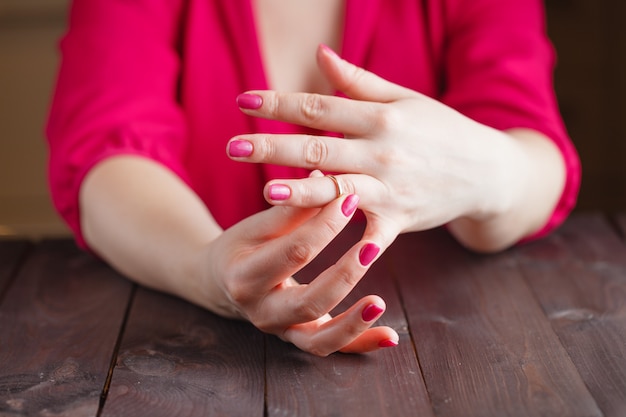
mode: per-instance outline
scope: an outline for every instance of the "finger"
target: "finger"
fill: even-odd
[[[342,59],[331,49],[324,45],[319,45],[316,56],[319,68],[336,89],[343,92],[352,99],[373,102],[385,103],[416,96],[416,92],[388,81],[360,67],[354,65]]]
[[[237,236],[237,240],[243,240],[253,244],[257,242],[260,244],[267,241],[289,233],[296,229],[319,213],[319,209],[313,208],[304,208],[281,206],[283,207],[274,207],[257,213],[243,220],[231,227],[232,235]]]
[[[297,323],[311,322],[328,313],[340,303],[353,289],[365,274],[368,268],[380,254],[380,248],[375,242],[358,242],[333,265],[324,271],[308,285],[288,288],[278,288],[270,293],[263,299],[255,325],[263,330],[274,333],[276,329],[284,328]]]
[[[256,283],[258,291],[265,291],[277,285],[306,265],[333,240],[346,225],[356,210],[359,200],[358,196],[351,194],[338,199],[321,209],[319,213],[286,235],[279,236],[274,239],[256,247],[253,252],[248,254],[248,259],[246,265],[248,272],[245,276],[253,274],[259,278],[256,282],[250,283],[253,288]]]
[[[335,317],[322,323],[315,321],[292,326],[286,329],[282,337],[304,350],[322,357],[345,348],[352,352],[367,351],[380,344],[386,344],[389,340],[397,341],[398,337],[395,331],[389,328],[379,328],[375,331],[370,331],[370,327],[383,313],[386,307],[384,302],[379,296],[366,296],[346,311]]]
[[[320,178],[324,176],[324,174],[319,170],[315,169],[309,174],[309,178]]]
[[[381,247],[381,252],[387,249],[394,241],[399,234],[403,231],[400,225],[401,219],[397,218],[392,219],[387,217],[383,217],[373,212],[366,212],[367,224],[362,239],[365,240],[369,240],[377,242]]]
[[[324,171],[369,173],[377,162],[384,159],[389,152],[382,147],[374,147],[370,141],[363,139],[346,139],[333,137],[297,134],[283,134],[279,135],[267,134],[250,134],[233,137],[229,142],[227,150],[228,156],[234,160],[251,163],[262,163],[303,168],[312,170],[319,169]],[[243,155],[236,150],[242,146],[250,150]]]
[[[382,121],[381,114],[382,109],[379,103],[353,100],[347,98],[309,93],[293,92],[261,91],[257,90],[247,92],[237,97],[237,102],[241,110],[247,114],[258,117],[291,123],[324,131],[340,132],[346,135],[360,137],[365,136],[377,130]]]
[[[386,193],[386,186],[377,179],[368,175],[350,174],[334,175],[339,187],[327,176],[315,177],[310,177],[306,179],[290,179],[272,180],[265,185],[263,193],[266,200],[272,205],[284,205],[307,208],[320,207],[327,204],[338,197],[337,193],[339,188],[343,194],[358,194],[360,199],[360,205],[369,205],[380,201],[380,196]]]
[[[341,348],[339,351],[343,353],[365,353],[385,348],[398,346],[399,340],[399,336],[395,330],[386,326],[378,326],[367,330],[349,344]]]

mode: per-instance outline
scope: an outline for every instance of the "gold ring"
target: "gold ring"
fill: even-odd
[[[336,192],[336,198],[338,198],[342,196],[343,194],[343,189],[341,185],[337,179],[334,175],[327,175],[325,176],[332,180],[335,186]]]

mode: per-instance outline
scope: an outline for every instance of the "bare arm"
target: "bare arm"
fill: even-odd
[[[374,259],[361,257],[362,248],[379,248],[375,242],[362,240],[345,253],[336,264],[327,269],[308,285],[299,285],[291,276],[314,258],[346,225],[356,209],[358,196],[347,195],[335,200],[322,209],[307,209],[275,207],[252,216],[225,231],[220,228],[194,192],[168,170],[155,162],[134,156],[119,156],[103,161],[92,170],[83,182],[80,197],[83,231],[88,244],[113,266],[140,284],[176,295],[226,317],[246,319],[262,330],[274,334],[304,350],[323,356],[338,350],[346,352],[365,352],[396,344],[399,336],[393,329],[386,327],[370,327],[386,308],[381,297],[369,295],[354,303],[349,309],[334,318],[328,314],[358,283]]]
[[[502,201],[508,201],[505,205],[492,205],[498,208],[491,214],[476,218],[461,217],[449,223],[449,230],[461,243],[473,250],[484,252],[498,251],[537,231],[548,221],[561,195],[565,181],[565,169],[561,154],[552,141],[536,131],[524,129],[517,129],[507,132],[514,143],[515,152],[509,153],[512,157],[505,169],[511,172],[506,175],[514,179],[504,186],[503,195],[510,195]]]
[[[207,244],[218,236],[222,231],[200,200],[181,180],[159,164],[143,158],[130,156],[120,156],[103,161],[92,170],[83,182],[80,195],[81,221],[84,236],[91,248],[117,269],[141,284],[162,291],[172,293],[207,308],[212,308],[197,287],[197,278],[201,271],[201,254]]]

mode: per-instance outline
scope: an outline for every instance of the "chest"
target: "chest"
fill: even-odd
[[[340,53],[345,9],[343,0],[301,0],[295,1],[273,0],[253,0],[252,5],[260,50],[267,81],[270,88],[281,91],[303,91],[329,94],[333,92],[332,88],[319,72],[315,59],[316,48],[322,42]]]

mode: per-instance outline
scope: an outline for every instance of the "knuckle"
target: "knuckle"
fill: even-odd
[[[273,158],[276,154],[277,149],[274,142],[271,137],[272,136],[266,135],[259,135],[257,141],[255,149],[255,158]]]
[[[239,306],[243,306],[247,304],[251,301],[252,297],[248,287],[244,285],[238,280],[230,280],[227,285],[228,296],[234,304]]]
[[[334,282],[338,287],[343,287],[343,291],[348,292],[353,288],[354,288],[359,281],[362,275],[353,273],[351,268],[341,267],[336,272]]]
[[[363,331],[362,325],[360,325],[355,323],[351,323],[349,324],[345,324],[342,329],[342,333],[349,338],[355,338],[359,336]]]
[[[301,111],[302,115],[306,121],[310,122],[314,122],[322,118],[325,112],[325,108],[323,100],[321,95],[317,94],[306,94],[303,99],[301,103]]]
[[[316,202],[318,198],[318,193],[314,191],[315,190],[311,187],[304,184],[298,184],[296,194],[299,196],[301,204],[305,206],[313,206]]]
[[[346,223],[346,218],[342,216],[340,221],[340,217],[336,216],[333,216],[326,219],[321,223],[320,228],[320,238],[324,239],[328,242],[342,231]]]
[[[321,138],[314,136],[308,136],[304,145],[304,160],[308,167],[316,168],[322,165],[326,161],[328,154],[328,149],[326,144]]]
[[[303,265],[307,263],[312,259],[314,252],[313,247],[309,244],[305,242],[299,241],[301,242],[295,242],[287,247],[284,255],[288,264],[295,266],[299,266]]]
[[[271,117],[278,117],[281,111],[281,107],[280,104],[281,100],[279,94],[271,94],[264,98],[263,107]]]
[[[377,131],[388,131],[392,130],[394,126],[398,126],[400,123],[400,116],[396,110],[396,109],[390,106],[379,106],[376,110],[373,115],[373,128]]]
[[[389,146],[389,147],[377,150],[373,152],[372,158],[375,162],[377,166],[381,167],[385,172],[396,167],[403,166],[405,165],[406,153],[394,146]]]
[[[292,311],[293,315],[297,318],[299,322],[309,322],[317,319],[327,313],[320,305],[313,301],[312,301],[310,297],[306,296],[300,299],[294,300],[295,303],[292,307]]]
[[[357,193],[358,195],[354,181],[349,175],[342,175],[335,178],[337,178],[337,179],[340,183],[343,190],[344,194],[353,194]]]

